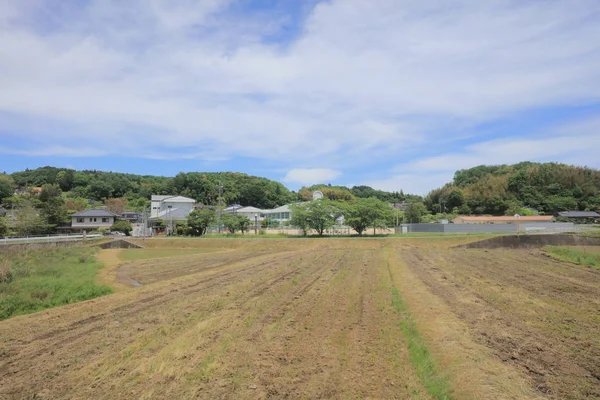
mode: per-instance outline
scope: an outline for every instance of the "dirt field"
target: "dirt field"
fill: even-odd
[[[324,398],[423,399],[440,398],[431,377],[448,384],[449,398],[466,399],[600,399],[600,271],[546,258],[540,251],[471,250],[451,248],[472,238],[456,239],[253,239],[149,240],[141,243],[146,249],[103,250],[99,256],[108,266],[98,278],[122,289],[113,295],[0,322],[0,398],[14,399],[47,398],[146,398],[269,399]],[[414,350],[412,333],[407,333],[407,323],[414,323],[435,364],[429,371]],[[398,293],[407,310],[398,311],[393,302]],[[182,256],[173,256],[173,249],[187,249]]]

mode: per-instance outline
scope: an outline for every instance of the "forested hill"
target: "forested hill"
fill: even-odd
[[[452,182],[439,189],[431,191],[425,198],[425,202],[429,209],[435,212],[439,210],[440,204],[448,211],[453,211],[463,214],[480,214],[511,215],[517,212],[527,213],[527,207],[549,214],[567,210],[600,210],[600,170],[555,163],[542,163],[524,162],[513,165],[481,166],[457,171]]]
[[[289,190],[281,183],[271,180],[241,173],[225,172],[214,173],[202,172],[179,173],[174,177],[151,176],[90,170],[78,171],[50,166],[9,174],[14,187],[39,187],[46,184],[58,184],[63,192],[69,192],[69,197],[90,199],[100,201],[110,198],[147,199],[153,194],[188,196],[204,204],[217,205],[219,182],[223,185],[222,195],[223,203],[227,204],[236,203],[264,208],[269,208],[288,203],[296,199],[297,195]]]
[[[241,173],[227,172],[212,173],[204,172],[179,173],[174,177],[153,176],[88,170],[80,171],[49,166],[40,168],[13,173],[9,175],[0,174],[0,201],[9,197],[18,188],[41,187],[45,185],[58,185],[67,199],[78,199],[79,203],[86,199],[104,202],[108,199],[126,199],[130,208],[142,210],[148,206],[147,201],[152,194],[173,195],[182,195],[192,198],[201,203],[209,205],[216,205],[218,201],[218,184],[223,184],[222,195],[223,204],[238,204],[266,209],[298,201],[311,199],[313,191],[319,189],[331,200],[351,200],[356,197],[362,198],[375,197],[383,201],[396,202],[414,199],[418,201],[423,199],[419,196],[406,195],[402,192],[387,192],[374,189],[368,186],[356,186],[352,188],[319,184],[308,188],[304,187],[297,193],[289,190],[280,182]]]

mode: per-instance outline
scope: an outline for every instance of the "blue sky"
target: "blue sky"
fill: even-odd
[[[254,1],[237,0],[175,1],[158,0],[16,1],[0,2],[0,170],[9,172],[46,165],[172,176],[181,171],[238,171],[280,180],[293,190],[312,183],[367,184],[380,189],[422,194],[451,180],[455,170],[481,165],[526,161],[554,161],[600,168],[600,3],[595,0],[558,1],[460,0],[453,2],[404,0]]]

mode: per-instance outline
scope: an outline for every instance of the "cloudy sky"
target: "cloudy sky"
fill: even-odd
[[[8,0],[0,2],[0,169],[9,172],[46,165],[150,174],[173,175],[180,171],[238,171],[280,180],[293,190],[312,183],[367,184],[377,188],[422,194],[451,180],[455,170],[483,164],[513,163],[526,160],[563,162],[600,168],[600,2],[596,0],[515,1],[511,0],[332,0],[328,1],[306,0],[127,0]]]

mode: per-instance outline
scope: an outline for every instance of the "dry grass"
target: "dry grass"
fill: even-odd
[[[149,254],[168,254],[173,246],[201,253],[124,263],[119,257],[121,250],[103,250],[99,257],[109,266],[98,279],[115,282],[136,278],[145,285],[108,296],[2,322],[0,328],[0,398],[256,398],[383,398],[420,399],[441,398],[419,370],[424,364],[411,359],[411,338],[420,337],[419,347],[431,354],[428,360],[436,377],[447,383],[452,399],[533,399],[542,397],[530,375],[511,359],[505,359],[492,342],[482,342],[481,329],[492,318],[506,316],[506,297],[519,301],[538,301],[516,309],[518,314],[531,307],[560,307],[561,312],[570,312],[570,301],[557,295],[552,301],[526,294],[518,279],[509,285],[501,269],[477,269],[478,263],[515,262],[512,253],[467,252],[448,248],[472,238],[416,239],[392,239],[308,239],[304,240],[252,239],[161,239],[144,241]],[[559,271],[558,262],[541,259],[541,267],[571,283],[582,278],[580,270]],[[512,330],[490,325],[501,334],[518,335],[540,321],[524,313]],[[599,324],[589,312],[596,302],[577,315],[589,315],[583,320],[590,328]],[[409,315],[416,330],[404,334],[400,322]],[[394,288],[403,301],[401,310],[394,310]],[[547,331],[554,341],[561,337],[559,331]],[[596,282],[588,282],[587,291],[597,290]],[[593,331],[586,331],[589,338],[595,338]]]

